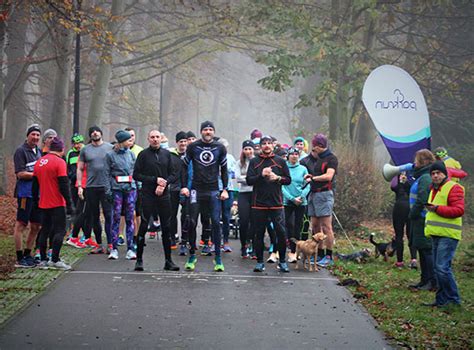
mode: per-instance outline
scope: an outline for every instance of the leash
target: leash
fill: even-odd
[[[346,238],[350,244],[353,250],[355,251],[355,247],[354,246],[349,238],[349,237],[342,225],[337,216],[335,212],[333,210],[333,215],[343,232]]]

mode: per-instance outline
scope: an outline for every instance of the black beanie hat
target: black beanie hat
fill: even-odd
[[[437,170],[445,174],[446,177],[448,177],[448,174],[446,166],[444,162],[442,161],[437,161],[431,165],[430,169],[430,173],[436,170]]]
[[[36,131],[40,133],[41,133],[41,130],[39,125],[37,124],[32,124],[32,125],[28,127],[26,136],[28,136],[31,132]]]
[[[88,131],[88,136],[90,137],[93,132],[96,131],[100,132],[102,136],[103,134],[102,130],[98,126],[94,125],[95,126],[91,126]]]
[[[179,131],[176,135],[175,139],[176,141],[177,142],[178,142],[183,139],[187,139],[188,138],[187,133],[183,131]]]
[[[247,147],[255,148],[255,143],[254,145],[253,141],[249,140],[244,140],[246,141],[243,141],[242,145],[242,149],[243,149]]]
[[[188,131],[186,134],[186,138],[192,138],[190,137],[196,138],[196,136],[192,131]]]
[[[201,131],[205,128],[213,128],[215,130],[214,124],[210,121],[205,121],[201,123],[200,127],[200,131]]]

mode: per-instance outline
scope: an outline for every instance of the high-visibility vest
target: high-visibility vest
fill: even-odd
[[[428,212],[426,216],[425,225],[425,234],[427,237],[432,236],[439,236],[451,238],[458,240],[461,240],[462,226],[462,217],[454,218],[446,218],[439,215],[434,212]],[[460,185],[450,180],[443,184],[436,194],[436,196],[432,200],[433,190],[431,190],[428,201],[429,204],[444,206],[448,205],[448,197],[451,190],[455,185],[461,186],[464,191],[464,188]]]
[[[461,165],[458,161],[453,158],[449,156],[447,156],[443,158],[443,162],[444,162],[447,168],[461,169]],[[450,179],[458,184],[460,180],[454,177]]]

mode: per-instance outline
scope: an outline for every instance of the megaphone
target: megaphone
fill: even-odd
[[[382,173],[385,180],[389,182],[393,179],[393,177],[398,175],[402,172],[407,172],[412,171],[414,167],[413,163],[408,163],[398,166],[394,166],[390,164],[385,164],[383,167]]]

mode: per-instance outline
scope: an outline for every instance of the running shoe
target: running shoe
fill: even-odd
[[[109,254],[111,253],[113,249],[113,245],[112,244],[108,244],[107,247],[106,253]]]
[[[164,270],[171,271],[179,271],[179,267],[171,260],[167,260],[165,261]]]
[[[47,256],[50,260],[52,256],[52,249],[49,249],[47,252]]]
[[[179,256],[186,256],[187,254],[187,248],[186,244],[180,244],[179,251]]]
[[[273,253],[274,251],[274,246],[275,245],[271,244],[268,250],[270,252],[268,253]]]
[[[410,262],[409,268],[410,267],[411,269],[415,269],[416,270],[418,268],[417,261],[416,259],[412,259]]]
[[[228,253],[232,252],[232,249],[230,245],[228,244],[230,243],[224,243],[223,250],[224,252]]]
[[[201,255],[204,256],[211,256],[212,254],[211,247],[209,245],[205,245],[202,249],[201,251]]]
[[[134,270],[137,271],[142,271],[144,270],[143,265],[143,261],[141,260],[137,260],[135,266]]]
[[[219,272],[224,272],[224,266],[222,262],[222,258],[220,256],[216,256],[213,262],[214,262],[214,271]]]
[[[82,236],[81,234],[80,242],[84,244],[84,243],[86,240],[86,238],[84,234]]]
[[[122,235],[120,235],[118,239],[117,245],[119,246],[123,246],[125,243],[125,241]]]
[[[285,262],[281,262],[277,265],[277,269],[281,271],[279,272],[289,273],[290,271],[290,270],[287,263]]]
[[[257,263],[253,270],[255,272],[263,272],[265,269],[264,263]]]
[[[177,250],[178,248],[176,243],[175,242],[173,243],[172,241],[171,246],[171,250]]]
[[[405,266],[404,263],[405,262],[395,262],[394,267],[401,269],[402,268]]]
[[[42,260],[40,261],[36,264],[37,268],[42,269],[47,269],[49,268],[48,264],[48,260]]]
[[[329,256],[325,256],[324,258],[317,262],[317,265],[324,268],[330,266],[334,264],[334,263],[333,259]]]
[[[85,240],[84,243],[87,247],[95,248],[99,247],[99,244],[91,238],[89,238]]]
[[[288,253],[288,263],[297,263],[297,258],[296,253]]]
[[[34,259],[31,261],[25,257],[24,256],[21,260],[16,262],[15,267],[20,268],[33,268],[37,265],[34,263]]]
[[[39,249],[36,249],[34,258],[37,260],[41,260],[41,256],[40,251]]]
[[[135,260],[137,259],[137,255],[136,254],[133,250],[129,249],[127,252],[126,257],[127,260]]]
[[[95,247],[90,253],[91,254],[104,254],[105,252],[102,246],[98,245],[100,246]]]
[[[157,237],[157,233],[155,232],[149,232],[149,238],[151,239],[155,239]]]
[[[86,248],[88,246],[80,242],[79,238],[75,237],[77,238],[71,237],[67,242],[67,244],[73,247],[80,249]]]
[[[245,246],[241,248],[241,258],[244,259],[248,259],[249,257],[249,255],[247,251],[247,249]]]
[[[116,249],[112,249],[109,256],[108,257],[109,260],[117,260],[119,258],[118,254],[118,250]]]
[[[205,242],[201,239],[199,243],[199,247],[203,247],[205,244]]]
[[[32,264],[37,265],[37,263],[34,257],[30,256],[25,256],[27,257],[24,257],[28,263],[28,264]]]
[[[185,270],[192,271],[194,271],[196,263],[197,263],[197,259],[195,255],[190,255],[186,263],[185,264]]]
[[[48,268],[52,269],[67,270],[71,270],[71,266],[60,260],[57,262],[49,261],[48,264]]]
[[[278,253],[271,253],[269,258],[267,259],[267,263],[277,263],[278,261]]]

